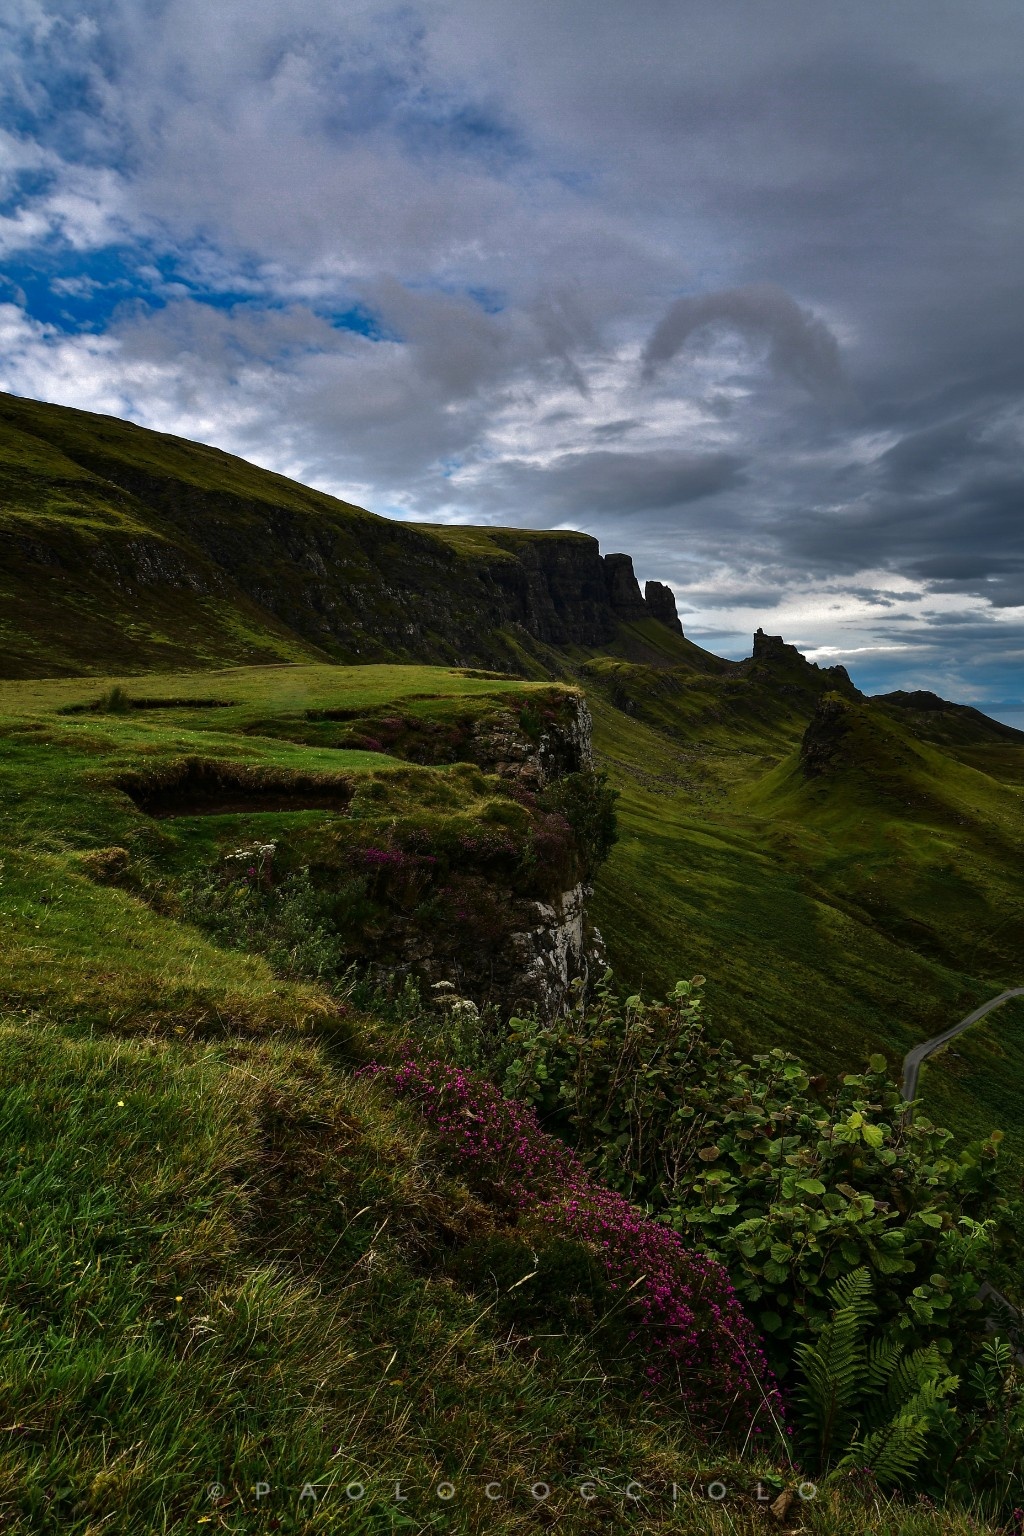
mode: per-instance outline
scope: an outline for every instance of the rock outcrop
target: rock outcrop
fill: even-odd
[[[683,628],[677,612],[675,596],[671,588],[661,582],[648,580],[645,584],[644,595],[649,615],[680,635],[683,635]]]
[[[478,723],[473,730],[471,759],[487,770],[532,792],[540,791],[564,775],[593,767],[592,738],[592,719],[582,694],[567,693],[557,721],[543,723],[535,740],[525,734],[518,716],[513,711],[498,709]]]
[[[391,859],[396,866],[394,900],[387,899],[387,879],[378,879],[376,897],[391,909],[380,924],[373,949],[352,957],[383,977],[411,975],[428,988],[450,983],[456,994],[480,1007],[492,1005],[504,1015],[530,1008],[549,1019],[568,1004],[575,981],[585,984],[603,971],[606,961],[600,935],[586,912],[593,852],[580,842],[570,820],[547,794],[569,775],[584,775],[593,770],[591,717],[582,693],[560,688],[534,712],[498,706],[478,721],[459,754],[508,785],[508,798],[491,800],[477,831],[467,833],[464,854],[445,844],[440,858],[418,859],[416,880],[424,881],[411,911],[403,858]],[[430,909],[434,914],[425,925],[414,908]],[[395,836],[401,848],[403,832],[399,823]]]
[[[800,746],[800,760],[804,773],[811,778],[820,777],[832,771],[842,756],[846,740],[851,730],[850,703],[835,693],[825,693],[819,701],[815,713],[807,727]]]
[[[648,616],[648,610],[634,571],[631,557],[627,554],[615,553],[604,556],[603,560],[608,604],[615,617],[625,623]]]
[[[772,667],[794,664],[800,668],[819,675],[829,687],[854,694],[859,694],[845,667],[837,664],[827,667],[808,661],[795,645],[785,642],[781,636],[767,634],[759,627],[753,637],[752,661]]]
[[[509,948],[517,969],[508,994],[509,1010],[535,1007],[542,1017],[551,1017],[563,1009],[570,996],[573,982],[580,979],[584,987],[603,972],[607,963],[601,936],[588,917],[586,903],[590,888],[579,884],[561,893],[554,903],[536,903],[534,907],[535,925],[510,935]]]

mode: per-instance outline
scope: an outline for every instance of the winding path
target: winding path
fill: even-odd
[[[949,1029],[911,1049],[903,1060],[902,1093],[904,1100],[910,1101],[915,1097],[921,1063],[935,1051],[985,1016],[1011,999],[1024,994],[1024,986],[1005,991],[983,1004]],[[1019,1330],[1024,1324],[1024,1316],[1008,1299],[986,1280],[978,1290],[978,1298],[991,1304],[986,1323],[987,1331],[997,1331],[1009,1321],[1011,1329],[1015,1326]],[[1018,1361],[1024,1365],[1024,1348],[1017,1347],[1014,1352]]]
[[[920,1067],[924,1060],[945,1044],[993,1010],[1015,997],[1024,995],[1024,986],[1007,990],[980,1006],[956,1024],[938,1035],[912,1048],[905,1057],[903,1062],[902,1093],[904,1100],[909,1101],[915,1098]]]

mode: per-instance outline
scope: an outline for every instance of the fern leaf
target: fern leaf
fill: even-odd
[[[868,1346],[866,1365],[866,1381],[869,1390],[874,1393],[880,1392],[886,1389],[890,1382],[903,1353],[903,1346],[897,1339],[873,1339]]]

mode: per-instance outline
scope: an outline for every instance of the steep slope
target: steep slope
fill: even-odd
[[[614,640],[620,619],[647,613],[628,556],[601,557],[597,541],[583,534],[414,526],[382,518],[210,448],[88,413],[0,396],[0,676],[29,676],[278,660],[410,660],[494,664],[519,669],[540,647],[601,646]]]
[[[885,1048],[895,1067],[905,1050],[1024,974],[1024,896],[1019,875],[1024,862],[1024,736],[990,732],[990,722],[961,721],[957,756],[914,733],[912,716],[868,700],[790,653],[778,670],[753,659],[721,678],[601,662],[584,671],[601,676],[603,699],[590,686],[598,751],[619,790],[620,840],[599,878],[595,908],[614,965],[630,983],[662,988],[681,972],[706,973],[722,1008],[718,1026],[754,1050],[784,1039],[824,1070],[849,1069],[872,1049]],[[976,752],[997,754],[987,773],[965,761]],[[629,719],[614,704],[608,677],[623,691]]]

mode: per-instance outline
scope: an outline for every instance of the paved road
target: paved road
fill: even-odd
[[[982,1005],[956,1024],[937,1036],[911,1049],[904,1058],[903,1067],[902,1090],[903,1098],[908,1101],[915,1098],[920,1067],[923,1061],[935,1051],[996,1008],[1012,998],[1024,995],[1024,986],[1005,991]]]

